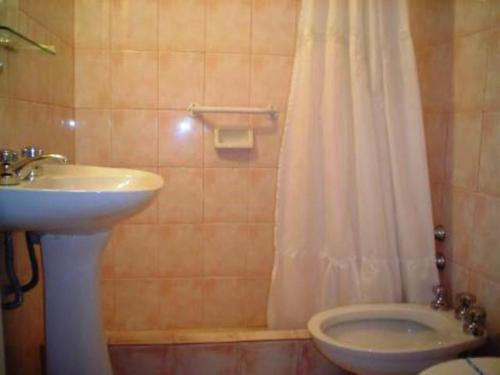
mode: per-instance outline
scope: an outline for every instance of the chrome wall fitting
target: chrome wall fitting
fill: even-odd
[[[456,296],[456,301],[457,305],[455,309],[455,318],[460,320],[464,320],[466,315],[468,312],[470,308],[476,301],[476,296],[471,293],[465,292],[461,292],[463,293],[458,293]]]
[[[465,316],[463,327],[463,331],[468,334],[476,336],[481,336],[485,333],[486,317],[487,315],[485,309],[481,306],[475,305],[470,307]]]
[[[430,304],[431,308],[438,310],[447,310],[450,308],[449,304],[447,300],[447,291],[444,285],[439,284],[439,285],[434,286],[433,291],[435,295],[434,301],[433,299]]]
[[[437,225],[434,229],[434,238],[438,241],[442,242],[446,239],[447,235],[447,233],[443,225]]]

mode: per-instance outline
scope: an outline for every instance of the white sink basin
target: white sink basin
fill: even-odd
[[[462,323],[455,319],[451,311],[436,311],[425,305],[400,303],[398,304],[381,304],[355,305],[336,308],[316,314],[308,321],[308,328],[316,345],[325,356],[345,369],[360,375],[413,375],[437,363],[455,358],[459,353],[478,347],[486,340],[486,334],[478,337],[462,333]]]
[[[99,279],[101,257],[113,225],[143,209],[163,185],[162,178],[156,174],[133,170],[72,165],[43,165],[44,175],[38,177],[32,182],[25,182],[15,186],[0,186],[0,231],[35,231],[40,233],[44,271],[46,353],[47,373],[53,375],[84,375],[91,374],[112,375],[100,312]]]
[[[44,165],[44,175],[36,178],[34,182],[25,182],[18,185],[0,187],[0,230],[33,230],[54,233],[77,233],[108,229],[121,220],[143,209],[161,187],[163,183],[161,177],[156,174],[128,169],[108,168],[73,165]]]

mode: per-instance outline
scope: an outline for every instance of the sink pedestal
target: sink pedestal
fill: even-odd
[[[47,373],[51,375],[87,375],[91,374],[108,375],[112,374],[101,317],[99,283],[101,257],[109,237],[109,231],[96,233],[72,235],[66,234],[42,234],[41,239],[44,269],[46,349]]]

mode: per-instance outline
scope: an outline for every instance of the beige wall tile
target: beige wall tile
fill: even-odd
[[[160,166],[178,167],[201,167],[203,163],[203,142],[202,123],[197,119],[191,117],[183,111],[160,111],[159,116],[159,162]]]
[[[455,35],[463,35],[472,33],[487,29],[490,27],[490,18],[492,2],[491,0],[484,1],[454,0],[454,8],[453,23]]]
[[[158,102],[158,52],[139,52],[125,51],[123,52],[113,52],[111,55],[112,103],[114,107],[123,108],[147,108],[156,107]]]
[[[418,66],[419,80],[421,91],[422,104],[424,111],[439,112],[450,110],[452,103],[454,92],[453,71],[454,67],[453,54],[453,47],[449,44],[443,44],[430,47],[421,52]]]
[[[500,64],[500,32],[497,28],[491,35],[489,42],[488,62],[486,86],[484,109],[491,111],[500,111],[500,73],[498,67]]]
[[[453,45],[453,105],[454,111],[477,111],[483,108],[484,90],[486,79],[488,49],[490,34],[489,32],[482,32],[458,38]]]
[[[75,0],[75,30],[74,34],[75,46],[78,48],[83,48],[96,49],[109,47],[110,31],[110,0]]]
[[[111,48],[116,49],[153,50],[158,48],[158,5],[156,0],[111,0]]]
[[[470,255],[471,265],[472,269],[477,272],[485,275],[498,283],[500,280],[500,275],[498,271],[500,268],[500,253],[498,250],[498,245],[500,242],[500,232],[499,228],[500,218],[500,199],[487,197],[477,196],[476,201],[474,240],[473,250]]]
[[[483,121],[480,168],[479,177],[479,186],[480,190],[486,193],[494,195],[500,195],[500,113],[486,113],[483,117]]]
[[[274,224],[270,223],[253,223],[249,225],[249,229],[250,245],[248,253],[246,257],[246,275],[253,277],[270,277],[274,261]]]
[[[158,162],[158,143],[157,139],[158,133],[158,125],[157,112],[150,110],[116,110],[112,112],[112,161],[113,165],[122,166],[139,167],[156,166]]]
[[[431,113],[424,115],[425,134],[427,157],[430,181],[432,183],[439,183],[444,181],[445,177],[444,173],[445,169],[446,141],[447,130],[446,126],[448,122],[446,115]]]
[[[445,189],[443,199],[443,224],[447,230],[448,235],[444,245],[445,249],[445,253],[454,263],[465,266],[468,265],[468,257],[471,251],[472,243],[472,239],[474,228],[474,219],[475,203],[474,196],[470,193],[457,190]]]
[[[219,106],[246,106],[249,102],[249,92],[250,60],[249,55],[231,54],[206,54],[205,77],[205,104]]]
[[[50,89],[52,97],[52,102],[57,105],[71,107],[74,105],[74,51],[72,47],[66,44],[60,44],[56,42],[57,55],[48,63],[49,65],[47,70],[41,70],[37,72],[38,76],[43,71],[49,71],[50,79]],[[46,56],[50,58],[52,56]],[[43,98],[42,101],[46,101]]]
[[[251,168],[249,171],[249,192],[248,215],[248,220],[256,222],[273,222],[275,209],[276,193],[277,169],[273,168]]]
[[[76,50],[75,57],[75,107],[110,108],[111,102],[110,60],[108,50]]]
[[[204,54],[195,52],[160,52],[159,57],[159,107],[172,109],[172,108],[185,110],[191,103],[203,104],[204,60]]]
[[[202,221],[203,199],[203,172],[201,168],[160,168],[159,172],[164,180],[164,186],[160,192],[159,197],[159,223],[198,223]]]
[[[293,55],[294,50],[297,12],[299,3],[295,0],[253,0],[252,25],[252,53],[269,54]]]
[[[176,373],[185,374],[199,374],[203,373],[210,374],[235,374],[239,372],[239,354],[237,349],[234,344],[230,343],[214,344],[201,344],[178,346],[175,349],[176,369]]]
[[[203,261],[204,257],[203,248],[203,230],[201,225],[187,224],[174,224],[170,225],[161,225],[159,231],[159,261],[158,259],[159,275],[162,277],[198,277],[203,275]]]
[[[203,283],[200,279],[172,279],[168,280],[162,280],[160,286],[160,325],[162,329],[187,328],[199,327],[202,322]]]
[[[262,106],[273,105],[283,112],[287,103],[292,69],[293,59],[290,57],[263,55],[253,55],[251,63],[251,104],[257,106]]]
[[[204,171],[204,218],[206,222],[224,222],[228,221],[237,222],[243,222],[247,220],[248,204],[248,170],[244,168],[211,168]]]
[[[488,314],[487,319],[486,326],[489,332],[500,332],[500,284],[482,277],[479,275],[474,275],[471,279],[471,291],[476,294],[477,297],[480,302],[485,308]]]
[[[266,278],[257,278],[253,279],[244,279],[245,308],[244,315],[246,325],[250,327],[265,327],[267,323],[267,305],[269,290],[270,280]]]
[[[448,131],[447,138],[447,181],[464,188],[475,189],[477,185],[480,149],[481,125],[482,115],[478,111],[477,113],[460,113],[446,118]]]
[[[277,167],[278,163],[283,129],[284,129],[285,113],[281,112],[278,118],[253,118],[252,123],[254,130],[255,143],[253,149],[251,150],[249,164],[256,167]]]
[[[73,108],[70,108],[58,106],[53,106],[51,109],[51,120],[49,126],[44,130],[47,138],[47,145],[45,149],[46,152],[59,153],[64,155],[70,159],[70,162],[75,162],[75,128],[73,128],[64,124],[65,120],[74,118],[74,112]]]
[[[142,278],[153,277],[157,275],[158,253],[158,227],[154,225],[142,224],[126,224],[117,226],[113,232],[113,236],[111,245],[115,254],[114,261],[115,277],[120,278]]]
[[[245,270],[246,255],[249,250],[249,230],[247,224],[205,224],[203,230],[203,265],[204,275],[209,277],[228,276],[239,276],[244,274]]]
[[[80,164],[97,165],[109,165],[111,162],[111,114],[109,110],[76,109],[75,114],[79,124],[75,130],[75,148],[76,162]]]
[[[115,311],[113,325],[113,329],[126,330],[140,330],[155,329],[159,328],[159,320],[160,322],[159,309],[160,287],[158,282],[154,280],[115,280]]]
[[[243,325],[245,320],[244,311],[245,301],[246,297],[245,292],[245,283],[243,279],[229,278],[221,279],[204,279],[203,284],[203,325],[206,327],[218,328],[227,327],[239,327]]]
[[[170,374],[172,365],[171,361],[167,361],[169,349],[163,346],[132,346],[127,345],[123,346],[114,346],[109,348],[109,353],[114,372],[120,374],[149,374],[153,375],[166,374]]]
[[[273,342],[249,343],[244,344],[242,351],[242,360],[241,362],[242,374],[289,374],[300,373],[297,371],[298,357],[298,345],[292,341],[285,342],[275,341]],[[303,372],[309,374],[315,374],[315,372]]]
[[[251,11],[251,0],[235,0],[231,1],[223,0],[206,0],[207,7],[206,30],[206,50],[212,52],[250,53],[250,33]]]
[[[159,0],[159,48],[163,49],[185,51],[204,51],[205,43],[205,0]]]

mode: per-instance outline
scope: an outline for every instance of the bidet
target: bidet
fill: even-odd
[[[440,362],[454,358],[460,353],[480,346],[486,340],[486,332],[479,336],[472,336],[462,332],[462,324],[455,319],[452,311],[437,311],[426,305],[398,303],[394,304],[373,304],[339,307],[316,314],[308,321],[308,328],[316,345],[325,356],[340,366],[357,374],[364,375],[411,375]]]

